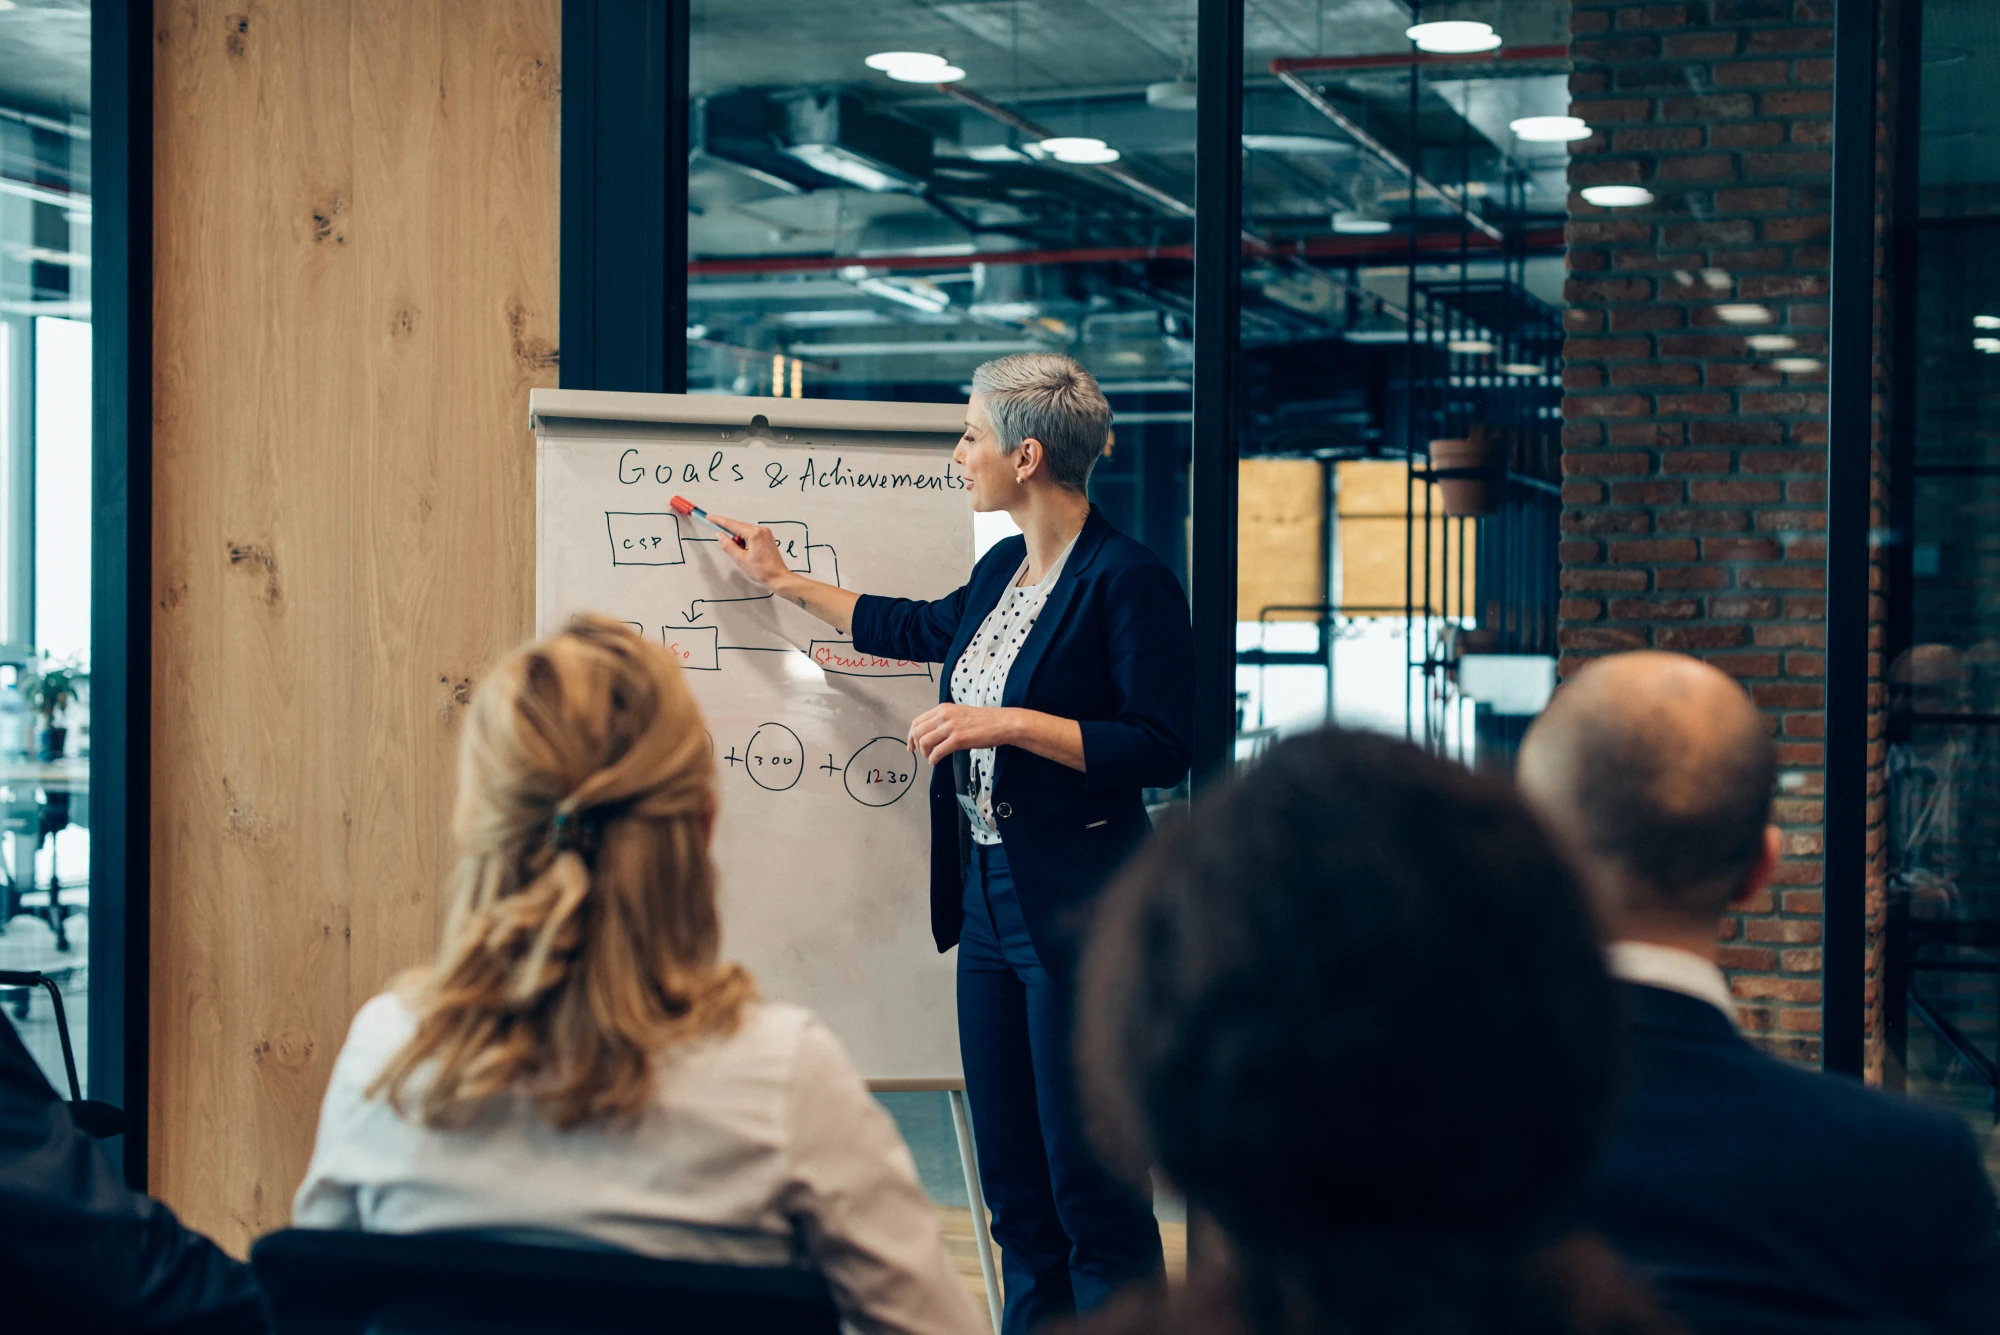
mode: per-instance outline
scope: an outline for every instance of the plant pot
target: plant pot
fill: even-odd
[[[1431,470],[1440,473],[1460,473],[1466,470],[1491,470],[1483,475],[1442,476],[1437,479],[1444,514],[1449,517],[1472,517],[1492,514],[1497,510],[1500,486],[1499,471],[1502,461],[1498,444],[1482,426],[1474,426],[1467,438],[1432,440],[1429,447]]]
[[[67,731],[66,727],[51,726],[40,729],[37,736],[37,756],[40,761],[49,762],[62,758],[65,748]]]

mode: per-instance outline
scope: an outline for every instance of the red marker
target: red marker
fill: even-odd
[[[707,512],[683,497],[676,495],[670,499],[670,507],[679,514],[692,517],[708,525],[731,539],[741,548],[747,548],[747,544],[742,537],[733,533],[710,517]]]

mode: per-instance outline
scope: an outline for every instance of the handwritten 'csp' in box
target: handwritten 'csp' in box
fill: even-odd
[[[607,512],[606,517],[614,565],[636,565],[659,566],[683,564],[685,560],[678,516],[670,512]]]

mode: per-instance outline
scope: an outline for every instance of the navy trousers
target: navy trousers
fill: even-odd
[[[1046,972],[1030,940],[1003,847],[975,845],[966,890],[957,968],[958,1017],[962,1058],[982,1184],[1002,1258],[1005,1299],[1002,1335],[1020,1335],[1073,1312],[1088,1312],[1129,1282],[1159,1277],[1164,1268],[1159,1228],[1148,1201],[1103,1170],[1085,1142],[1080,1122],[1071,1057],[1075,980]]]

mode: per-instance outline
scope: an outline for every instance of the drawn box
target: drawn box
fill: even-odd
[[[670,625],[661,627],[662,642],[667,651],[685,670],[719,671],[718,644],[720,627],[694,626],[675,627]]]
[[[765,527],[770,529],[789,570],[797,573],[812,573],[808,524],[797,521],[763,521]]]
[[[685,560],[678,516],[670,512],[606,512],[613,565],[665,566],[683,564]]]

